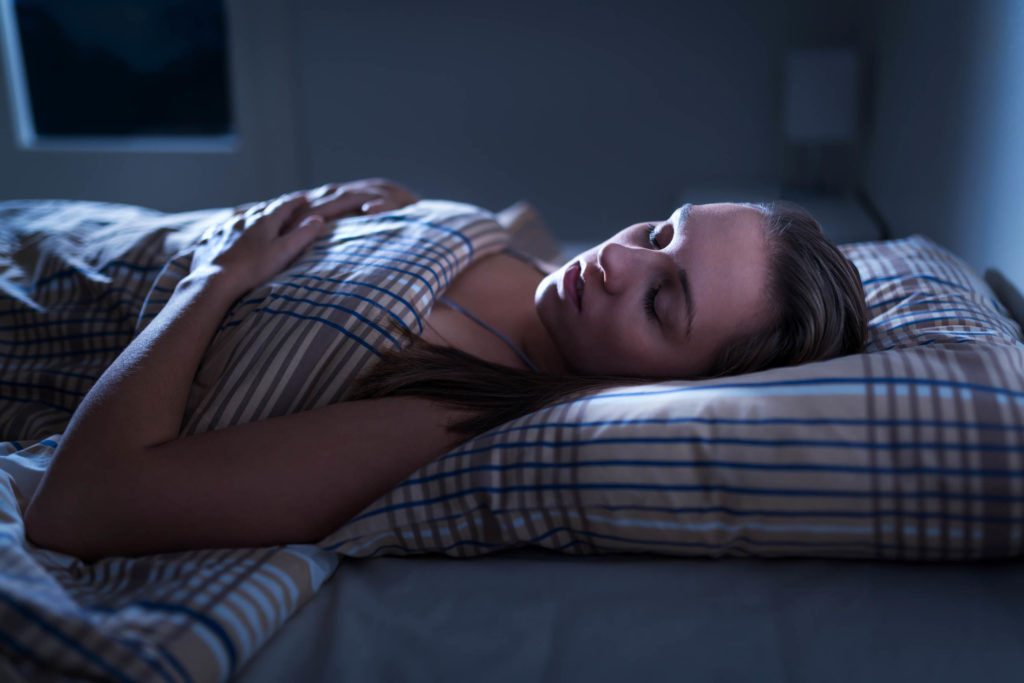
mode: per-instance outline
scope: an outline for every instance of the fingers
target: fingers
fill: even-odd
[[[283,213],[290,213],[299,207],[309,203],[308,199],[303,192],[293,192],[279,197],[269,203],[265,210],[265,215],[280,215]]]
[[[269,232],[275,235],[281,233],[281,229],[291,222],[298,210],[308,205],[308,200],[304,193],[291,193],[272,201],[265,207],[260,215],[256,217],[256,221],[253,226],[259,223],[265,224]]]
[[[305,215],[316,213],[328,220],[361,214],[377,213],[402,207],[418,201],[418,197],[399,184],[383,178],[372,178],[343,184],[327,184],[306,192],[306,196],[310,199],[310,205]]]
[[[375,198],[375,195],[368,192],[360,191],[345,190],[338,194],[333,194],[310,203],[310,211],[329,219],[343,216],[347,214],[358,213],[360,207],[367,201]]]
[[[364,214],[371,215],[384,212],[396,208],[393,202],[383,198],[365,202],[361,207],[361,210]]]
[[[311,215],[296,224],[293,229],[282,235],[283,250],[289,263],[300,253],[310,245],[317,237],[321,235],[325,226],[325,221],[321,216]]]
[[[309,190],[293,192],[269,201],[237,208],[236,215],[244,211],[245,227],[252,227],[261,222],[267,224],[267,229],[282,234],[289,232],[309,216],[316,215],[328,220],[360,215],[372,215],[396,209],[418,201],[418,197],[399,184],[383,178],[371,178],[344,184],[331,183]]]
[[[340,185],[335,183],[329,183],[313,189],[306,192],[306,196],[310,199],[311,203],[335,193]]]
[[[269,276],[285,269],[322,234],[325,222],[322,217],[315,215],[310,215],[300,222],[290,224],[289,228],[272,240],[272,249],[268,256],[267,266],[265,276]]]

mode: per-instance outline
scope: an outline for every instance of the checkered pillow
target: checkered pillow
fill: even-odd
[[[1024,350],[1020,329],[977,276],[961,260],[924,238],[912,239],[851,245],[844,248],[861,272],[872,316],[869,352],[823,362],[701,382],[670,382],[615,389],[552,406],[478,437],[417,472],[323,542],[323,546],[354,557],[435,552],[466,557],[529,544],[573,554],[637,552],[700,556],[797,556],[945,560],[1021,555],[1024,526]]]
[[[842,248],[849,258],[856,263],[861,273],[870,314],[868,351],[913,347],[936,343],[1003,342],[1012,344],[1021,339],[1021,329],[983,281],[965,262],[927,238],[915,236],[910,238],[887,242],[875,242],[847,245]]]

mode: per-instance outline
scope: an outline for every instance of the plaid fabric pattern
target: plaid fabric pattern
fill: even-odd
[[[1021,337],[1021,328],[978,275],[961,259],[924,237],[915,236],[898,241],[845,245],[843,249],[849,258],[858,265],[866,291],[866,299],[872,319],[869,324],[870,335],[866,351],[873,351],[924,346],[935,343],[988,342],[1015,344]]]
[[[962,261],[926,238],[845,246],[862,275],[872,316],[869,353],[801,366],[703,382],[671,382],[615,389],[546,408],[479,437],[425,467],[326,540],[323,547],[349,555],[364,557],[432,552],[466,557],[518,546],[535,545],[572,554],[639,552],[700,556],[807,556],[876,559],[953,560],[1014,556],[1021,554],[1024,511],[1024,350],[1020,329],[984,284]]]
[[[51,458],[73,410],[106,367],[163,306],[191,263],[189,248],[207,228],[230,217],[226,210],[171,215],[122,205],[58,202],[0,202],[0,439],[0,563],[0,653],[11,661],[0,676],[146,681],[213,681],[228,679],[336,569],[339,555],[311,545],[200,551],[133,558],[111,558],[88,564],[26,542],[21,515]],[[204,357],[190,398],[185,430],[193,432],[314,407],[342,399],[348,381],[395,340],[395,330],[402,327],[418,332],[434,298],[469,261],[505,246],[508,236],[489,213],[464,204],[426,201],[391,214],[340,221],[332,234],[317,241],[291,268],[234,304]]]
[[[708,382],[672,382],[619,388],[552,406],[480,436],[423,468],[319,544],[181,553],[86,563],[27,544],[20,514],[43,473],[71,413],[103,369],[161,307],[188,266],[187,247],[226,211],[170,215],[130,207],[73,202],[0,203],[0,360],[0,540],[0,650],[11,662],[4,675],[91,677],[120,680],[223,680],[230,676],[332,573],[341,555],[364,557],[432,552],[465,557],[530,544],[572,553],[649,552],[678,555],[803,556],[952,560],[1021,554],[1021,456],[1024,452],[1024,350],[1019,330],[975,275],[949,253],[922,238],[846,247],[863,275],[873,316],[870,354]],[[204,360],[190,398],[186,430],[196,432],[343,399],[347,381],[394,340],[395,326],[418,330],[434,298],[471,259],[502,247],[508,238],[485,211],[449,202],[424,202],[396,214],[345,221],[280,277],[244,297],[229,312]]]

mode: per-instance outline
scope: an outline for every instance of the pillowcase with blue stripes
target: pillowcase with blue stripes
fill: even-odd
[[[843,248],[861,272],[871,316],[868,352],[832,360],[717,380],[639,384],[562,402],[483,434],[420,470],[323,541],[323,546],[354,557],[427,553],[472,556],[528,545],[574,554],[634,552],[690,556],[801,556],[875,559],[956,560],[1020,555],[1024,538],[1024,349],[1020,330],[981,279],[957,257],[923,237],[849,245]]]
[[[1013,343],[1021,338],[1021,329],[985,283],[963,260],[925,237],[915,236],[903,240],[846,245],[841,248],[860,270],[870,314],[868,351],[913,347],[935,343],[985,342],[990,341]]]

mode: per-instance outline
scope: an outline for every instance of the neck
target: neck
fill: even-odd
[[[546,274],[529,265],[527,275],[517,282],[518,290],[515,297],[510,297],[510,301],[517,302],[514,318],[510,319],[510,336],[541,373],[549,374],[567,374],[568,370],[552,338],[543,324],[536,310],[535,301],[536,290]]]
[[[553,340],[541,321],[533,304],[533,292],[531,292],[531,304],[528,319],[524,319],[520,347],[541,372],[549,374],[570,374]]]
[[[471,311],[508,337],[530,360],[541,372],[551,374],[565,374],[566,368],[554,343],[536,312],[534,301],[535,291],[546,274],[518,258],[505,254],[499,254],[472,265],[472,269],[460,276],[445,295]],[[518,366],[526,366],[500,342],[494,346],[502,356]],[[484,332],[487,343],[494,344],[493,335]]]

